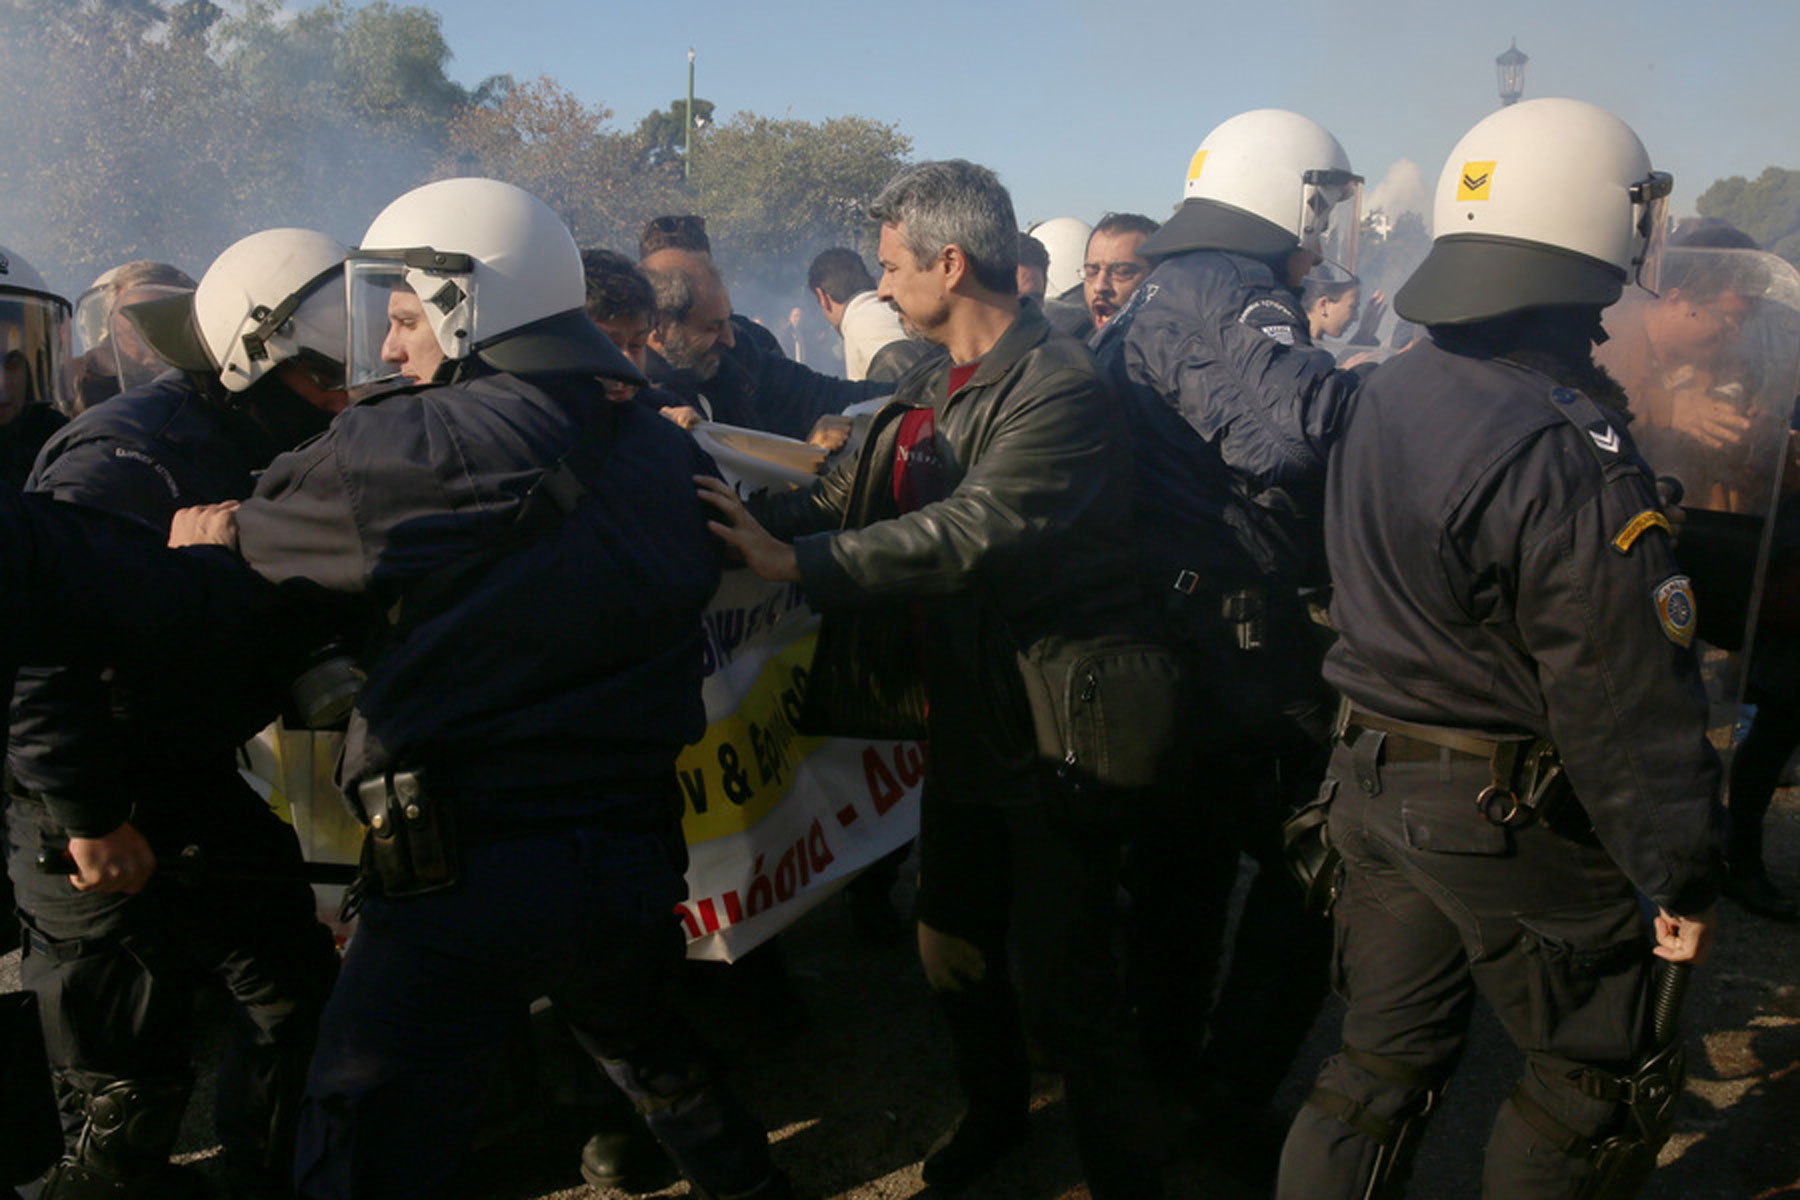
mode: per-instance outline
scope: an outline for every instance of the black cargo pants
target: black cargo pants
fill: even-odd
[[[1571,1130],[1590,1138],[1608,1124],[1618,1106],[1583,1094],[1577,1082],[1583,1068],[1627,1072],[1647,1047],[1649,956],[1644,917],[1626,878],[1597,844],[1557,832],[1541,821],[1512,829],[1489,824],[1476,811],[1475,798],[1492,778],[1487,762],[1463,755],[1439,762],[1382,763],[1380,732],[1365,730],[1335,752],[1326,788],[1334,790],[1328,831],[1345,860],[1335,918],[1334,983],[1348,1004],[1341,1052],[1326,1061],[1284,1147],[1278,1197],[1311,1200],[1366,1196],[1382,1144],[1370,1134],[1420,1113],[1451,1071],[1463,1048],[1476,992],[1484,996],[1527,1059],[1518,1092]],[[1503,1105],[1487,1145],[1482,1196],[1495,1200],[1568,1196],[1590,1170],[1585,1159],[1560,1152],[1510,1101]]]

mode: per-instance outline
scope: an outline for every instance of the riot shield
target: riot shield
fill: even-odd
[[[1759,621],[1760,600],[1774,542],[1774,515],[1782,497],[1785,472],[1800,380],[1800,273],[1782,259],[1757,250],[1668,247],[1657,295],[1634,288],[1605,314],[1608,339],[1596,356],[1628,393],[1636,443],[1658,476],[1677,480],[1686,518],[1677,540],[1676,557],[1694,585],[1699,646],[1713,709],[1714,741],[1728,752]]]

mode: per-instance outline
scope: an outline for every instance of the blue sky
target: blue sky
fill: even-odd
[[[437,0],[456,78],[469,85],[492,73],[552,77],[589,102],[606,104],[622,128],[684,93],[687,48],[697,51],[697,92],[727,114],[740,110],[812,120],[852,113],[894,123],[912,139],[915,157],[968,157],[995,168],[1012,190],[1021,223],[1063,214],[1089,219],[1108,209],[1162,214],[1177,201],[1189,154],[1212,125],[1244,109],[1276,105],[1304,112],[1332,129],[1373,188],[1401,157],[1417,162],[1429,186],[1460,133],[1498,105],[1493,60],[1514,39],[1529,56],[1526,96],[1572,95],[1613,109],[1638,131],[1657,166],[1676,175],[1675,211],[1689,213],[1700,190],[1724,174],[1754,175],[1770,164],[1800,169],[1800,127],[1792,84],[1800,42],[1800,5],[1790,0],[1716,0],[1710,5],[1659,0],[1532,0],[1474,5],[1408,0],[1206,4],[1195,0],[1047,0],[1037,3],[924,0],[876,5],[840,0],[691,0],[629,4],[565,0]]]

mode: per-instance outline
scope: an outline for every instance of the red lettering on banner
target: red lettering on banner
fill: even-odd
[[[875,747],[866,747],[863,753],[863,762],[866,783],[877,814],[883,815],[904,795],[903,790]]]

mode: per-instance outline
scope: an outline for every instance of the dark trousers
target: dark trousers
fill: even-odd
[[[138,895],[78,893],[62,874],[41,874],[34,865],[40,848],[66,846],[66,836],[37,802],[15,798],[8,807],[9,872],[18,893],[26,937],[21,978],[38,995],[48,1054],[72,1151],[83,1127],[87,1098],[112,1082],[133,1081],[154,1098],[141,1126],[147,1136],[125,1156],[107,1155],[105,1165],[130,1178],[158,1170],[174,1141],[192,1074],[195,990],[209,978],[222,984],[236,1008],[219,1077],[217,1129],[234,1183],[276,1189],[287,1185],[299,1095],[317,1024],[338,963],[330,932],[317,920],[313,893],[307,885],[183,880],[164,870]],[[194,792],[182,813],[139,812],[140,829],[165,860],[187,845],[201,845],[213,865],[253,873],[259,866],[290,867],[301,860],[296,837],[235,777],[232,786]]]
[[[1731,767],[1729,795],[1730,843],[1728,858],[1733,871],[1760,874],[1763,870],[1763,823],[1786,762],[1800,743],[1800,696],[1772,693],[1763,695],[1749,732],[1738,746]]]
[[[1266,729],[1235,753],[1215,752],[1157,791],[1134,824],[1127,881],[1133,902],[1129,984],[1140,1013],[1148,1060],[1163,1090],[1177,1097],[1228,1096],[1231,1110],[1253,1122],[1267,1107],[1315,1019],[1328,990],[1329,921],[1306,911],[1300,889],[1285,867],[1280,826],[1292,810],[1316,795],[1324,752],[1291,725],[1284,740]],[[1227,919],[1242,855],[1255,863],[1222,984],[1218,975],[1226,954]]]
[[[958,1072],[974,1112],[1017,1105],[1013,1116],[1022,1120],[1029,1097],[1024,1034],[1062,1076],[1084,1173],[1095,1198],[1159,1196],[1161,1148],[1155,1109],[1120,984],[1115,948],[1117,895],[1126,797],[1119,794],[1076,794],[1046,780],[1035,802],[998,806],[955,800],[928,781],[921,808],[919,921],[976,946],[986,963],[981,984],[940,995],[950,1027]],[[1017,984],[1008,963],[1009,934]]]
[[[1490,780],[1488,763],[1460,756],[1447,767],[1432,762],[1380,764],[1380,734],[1363,732],[1355,749],[1341,745],[1333,756],[1330,836],[1344,856],[1343,885],[1335,910],[1335,981],[1348,1006],[1343,1028],[1344,1052],[1326,1060],[1316,1085],[1357,1107],[1359,1129],[1314,1097],[1301,1109],[1284,1148],[1278,1196],[1296,1200],[1366,1197],[1379,1146],[1368,1131],[1384,1123],[1394,1126],[1424,1109],[1427,1093],[1440,1089],[1462,1050],[1475,994],[1483,995],[1526,1058],[1520,1092],[1571,1131],[1591,1139],[1616,1116],[1615,1104],[1582,1094],[1576,1078],[1584,1068],[1627,1072],[1647,1047],[1648,948],[1642,915],[1629,882],[1598,845],[1558,833],[1542,822],[1505,830],[1479,818],[1473,799]],[[1568,1197],[1590,1171],[1585,1159],[1560,1152],[1510,1101],[1503,1106],[1487,1144],[1482,1196],[1495,1200]]]
[[[455,1173],[475,1131],[486,1091],[515,1018],[536,998],[548,996],[582,1045],[630,1098],[687,1176],[709,1195],[727,1195],[755,1188],[771,1174],[764,1129],[727,1090],[710,1078],[699,1037],[667,1003],[664,988],[684,957],[674,906],[686,893],[667,840],[657,835],[577,830],[467,847],[463,880],[448,892],[366,903],[323,1023],[301,1119],[296,1181],[302,1197],[330,1200],[455,1196]]]

